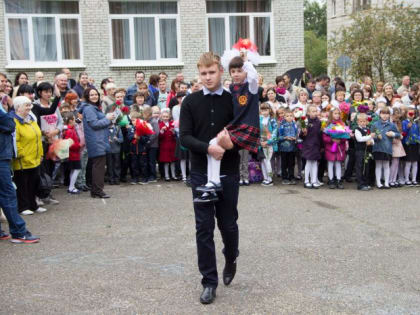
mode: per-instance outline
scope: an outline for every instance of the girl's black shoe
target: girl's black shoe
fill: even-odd
[[[329,189],[334,189],[336,188],[336,184],[334,180],[330,180],[329,179],[328,184]]]
[[[343,183],[342,180],[338,180],[337,182],[336,180],[336,187],[339,189],[344,189]]]

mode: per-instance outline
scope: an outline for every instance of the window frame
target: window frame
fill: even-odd
[[[65,67],[74,68],[84,68],[83,62],[84,58],[83,45],[83,39],[80,10],[78,14],[60,14],[38,13],[8,13],[4,12],[6,49],[7,61],[6,69],[49,68],[53,69]],[[56,35],[57,55],[57,61],[35,61],[35,50],[33,30],[33,18],[54,18]],[[28,27],[29,51],[29,60],[12,60],[11,53],[9,30],[9,19],[26,19]],[[78,20],[79,49],[80,59],[63,59],[62,53],[61,30],[60,21],[63,19],[74,19]]]
[[[255,18],[262,17],[270,17],[270,56],[261,56],[261,60],[260,64],[268,64],[277,63],[276,58],[275,44],[274,27],[274,16],[272,8],[272,0],[270,6],[270,12],[256,12],[234,13],[206,13],[206,35],[207,41],[206,46],[207,50],[210,50],[209,23],[209,18],[223,18],[225,25],[225,49],[231,49],[230,38],[230,20],[229,20],[231,16],[249,16],[249,28],[250,39],[255,43],[255,31],[254,26]]]
[[[110,53],[111,67],[125,67],[148,66],[182,66],[181,31],[179,11],[179,6],[176,14],[113,14],[109,13],[108,20],[108,26],[110,37],[110,46],[109,44]],[[137,18],[154,18],[156,46],[156,59],[152,60],[139,60],[135,59],[135,36],[134,19]],[[130,54],[130,59],[114,59],[112,28],[112,19],[125,20],[129,20]],[[160,40],[161,36],[160,31],[160,19],[171,19],[176,20],[177,40],[177,52],[178,58],[161,58],[161,51]]]

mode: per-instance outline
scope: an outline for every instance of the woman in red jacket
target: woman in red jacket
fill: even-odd
[[[176,143],[174,123],[170,118],[170,109],[163,109],[161,115],[161,120],[159,123],[159,161],[164,164],[165,176],[165,180],[168,181],[170,180],[169,170],[169,166],[170,166],[173,180],[178,180],[175,173],[175,161],[177,160],[175,156]]]
[[[73,194],[79,194],[80,192],[75,186],[76,181],[81,169],[81,156],[80,152],[81,150],[81,146],[79,137],[75,128],[75,118],[73,113],[67,112],[69,113],[63,113],[63,120],[66,127],[67,127],[63,134],[63,139],[72,139],[73,143],[69,149],[69,163],[68,161],[70,172],[70,182],[68,190],[68,193]]]

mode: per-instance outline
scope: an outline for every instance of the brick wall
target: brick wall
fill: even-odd
[[[146,76],[163,71],[167,72],[170,78],[174,78],[177,72],[182,71],[187,80],[191,80],[197,76],[196,64],[200,54],[206,51],[207,43],[206,29],[207,25],[205,0],[178,0],[178,9],[180,14],[181,48],[183,66],[161,67],[110,67],[111,57],[109,26],[109,8],[107,0],[79,0],[82,27],[83,49],[83,64],[87,67],[82,69],[72,68],[73,78],[82,70],[87,71],[95,80],[98,87],[102,78],[110,76],[114,78],[118,86],[126,87],[134,83],[134,71],[141,70],[145,71]],[[265,82],[273,82],[275,77],[289,69],[297,67],[303,67],[304,61],[303,14],[303,0],[272,0],[273,15],[274,19],[275,51],[276,63],[259,66],[258,70],[265,78]],[[7,59],[5,49],[0,49],[0,72],[6,72],[12,79],[19,70],[15,69],[6,69]],[[0,0],[0,47],[6,44],[5,38],[4,15],[4,0]],[[43,71],[47,80],[52,80],[53,76],[57,69],[27,69],[31,82],[36,71]]]

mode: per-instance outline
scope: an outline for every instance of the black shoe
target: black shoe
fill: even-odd
[[[200,186],[196,188],[196,191],[203,192],[208,192],[206,193],[214,192],[218,192],[223,191],[223,188],[221,183],[217,184],[213,182],[211,182],[209,183],[213,185],[211,186],[205,186],[207,185]]]
[[[105,193],[101,193],[99,194],[95,193],[91,193],[91,197],[94,198],[96,198],[107,199],[111,197]]]
[[[212,304],[216,297],[216,288],[206,287],[204,287],[203,291],[200,297],[200,302],[203,304]]]
[[[336,188],[336,184],[334,180],[330,180],[329,179],[328,184],[329,189],[334,189]]]
[[[228,286],[232,281],[233,280],[236,273],[237,265],[236,260],[232,263],[226,262],[223,272],[223,281],[224,285]]]
[[[367,186],[360,186],[359,185],[358,190],[364,191],[367,191],[372,190]]]
[[[336,187],[339,189],[344,189],[343,183],[342,180],[338,180],[337,182],[336,180]]]
[[[86,192],[90,190],[90,187],[86,185],[83,185],[82,189],[85,193]]]
[[[220,200],[215,192],[210,192],[212,193],[204,193],[200,196],[193,199],[193,202],[196,203],[202,203],[215,202]]]
[[[352,183],[353,181],[354,180],[350,177],[346,177],[348,178],[345,178],[345,181],[349,183]]]

